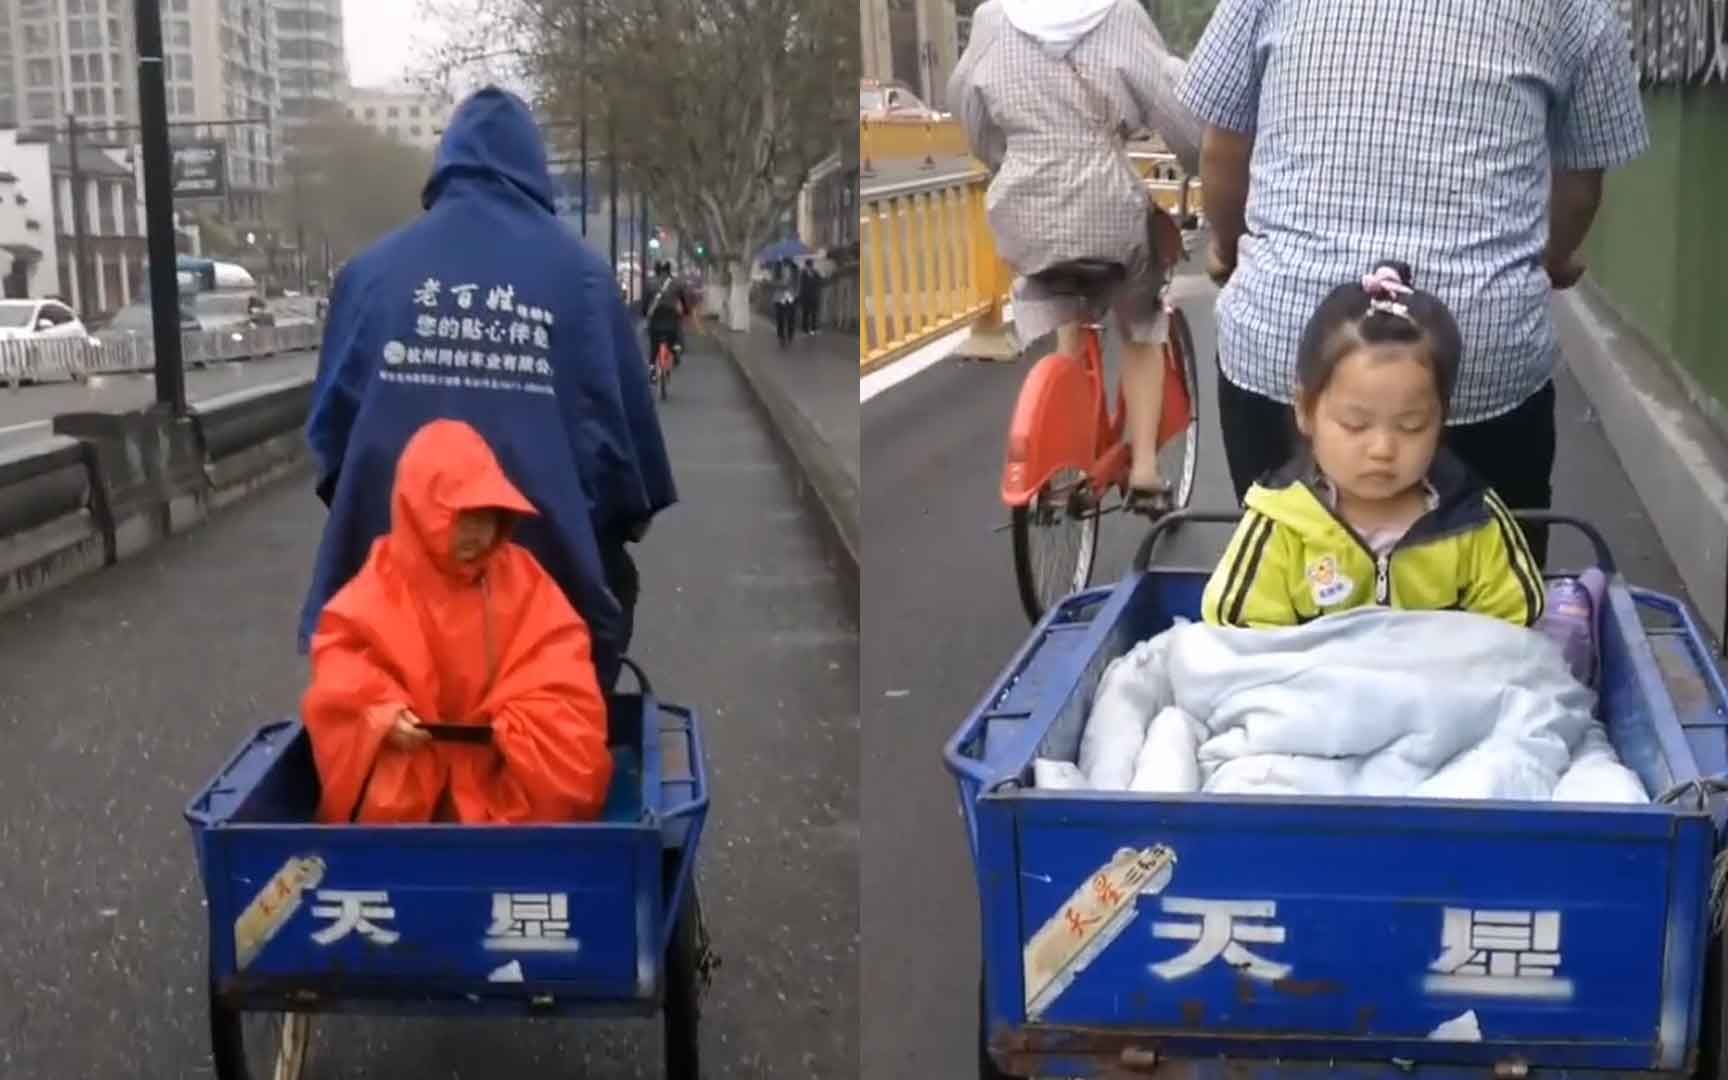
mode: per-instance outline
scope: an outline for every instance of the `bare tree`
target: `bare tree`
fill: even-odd
[[[296,128],[285,148],[282,182],[278,187],[273,216],[283,227],[329,243],[333,260],[343,262],[392,230],[414,219],[421,212],[420,196],[431,171],[432,157],[421,149],[398,142],[336,112],[328,112]]]
[[[464,26],[442,58],[444,71],[479,68],[525,89],[554,127],[562,150],[574,149],[576,123],[588,118],[591,153],[615,150],[621,171],[688,243],[701,243],[724,271],[730,288],[728,322],[735,330],[747,327],[749,273],[752,256],[773,238],[814,166],[856,136],[847,83],[856,81],[857,15],[841,0],[429,0],[430,10],[451,20],[453,6],[468,9]]]

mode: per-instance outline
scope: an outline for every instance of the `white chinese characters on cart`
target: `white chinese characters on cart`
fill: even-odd
[[[490,920],[481,943],[486,950],[501,952],[575,952],[581,949],[580,941],[570,935],[569,902],[567,893],[497,893],[492,896]],[[319,889],[310,915],[325,925],[311,933],[312,942],[328,947],[356,934],[373,945],[389,947],[400,940],[402,934],[392,926],[398,914],[387,890],[355,890]]]
[[[1573,993],[1572,980],[1556,975],[1560,966],[1561,912],[1552,910],[1536,911],[1476,910],[1448,907],[1444,912],[1441,955],[1432,964],[1424,985],[1431,994],[1569,999]]]
[[[411,301],[415,310],[414,331],[408,340],[392,339],[384,344],[380,379],[391,383],[524,392],[555,396],[550,355],[555,316],[549,309],[521,300],[513,283],[483,289],[478,283],[447,285],[431,277],[415,288]]]
[[[1423,987],[1429,994],[1476,997],[1570,999],[1574,989],[1572,979],[1560,976],[1562,914],[1556,910],[1504,910],[1445,908],[1442,913],[1439,955],[1429,964]],[[1272,900],[1213,900],[1168,896],[1159,898],[1163,914],[1183,918],[1155,922],[1150,929],[1154,939],[1191,943],[1184,951],[1148,966],[1151,973],[1168,982],[1190,977],[1218,961],[1248,977],[1267,983],[1289,978],[1295,966],[1274,951],[1289,940],[1290,930],[1277,921],[1277,902]]]

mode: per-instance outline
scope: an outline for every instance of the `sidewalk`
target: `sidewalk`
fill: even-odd
[[[802,477],[814,493],[835,536],[848,573],[856,577],[860,534],[859,497],[860,475],[859,406],[857,394],[859,337],[830,331],[798,336],[789,346],[781,347],[771,323],[753,314],[751,329],[737,334],[710,323],[703,328],[734,360]]]

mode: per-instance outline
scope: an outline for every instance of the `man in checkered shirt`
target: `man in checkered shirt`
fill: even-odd
[[[1649,143],[1628,38],[1611,0],[1220,0],[1178,94],[1206,125],[1201,166],[1205,209],[1213,235],[1212,274],[1225,285],[1218,302],[1221,427],[1237,496],[1292,453],[1296,347],[1305,322],[1328,291],[1392,257],[1413,265],[1418,285],[1444,299],[1456,316],[1467,346],[1448,420],[1449,444],[1515,508],[1548,508],[1555,444],[1553,369],[1560,356],[1549,289],[1570,287],[1583,272],[1578,253],[1599,205],[1604,170],[1633,161]]]

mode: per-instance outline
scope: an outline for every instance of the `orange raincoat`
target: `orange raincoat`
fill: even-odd
[[[302,706],[323,788],[318,817],[325,823],[456,821],[467,823],[547,822],[595,819],[604,803],[613,768],[606,744],[607,713],[590,654],[589,630],[550,576],[526,550],[501,537],[486,555],[465,565],[451,555],[456,517],[463,510],[496,509],[523,516],[536,510],[508,480],[481,435],[464,423],[439,419],[422,428],[406,446],[396,472],[391,532],[375,543],[361,572],[325,607],[312,645],[312,681]],[[490,745],[440,740],[409,751],[384,742],[405,707],[426,723],[491,725]]]

